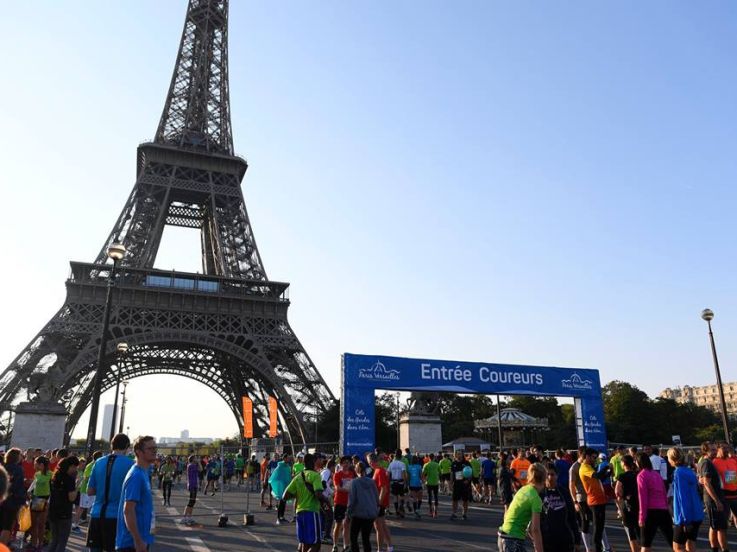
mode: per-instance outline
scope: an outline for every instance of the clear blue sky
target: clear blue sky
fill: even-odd
[[[701,309],[711,306],[725,380],[736,380],[737,334],[735,219],[737,168],[737,4],[729,2],[373,2],[232,2],[230,18],[231,99],[236,150],[250,161],[244,189],[258,244],[270,278],[291,282],[291,324],[337,395],[341,351],[470,360],[599,368],[603,380],[627,379],[653,395],[666,386],[712,383],[713,374]],[[153,136],[168,87],[186,6],[186,1],[60,2],[47,1],[7,3],[0,20],[3,84],[0,93],[3,211],[0,245],[3,255],[0,364],[5,367],[63,303],[69,260],[93,261],[135,181],[135,145]],[[212,392],[195,383],[150,376],[131,383],[130,432],[169,436],[188,426],[193,435],[235,432],[233,418]],[[199,269],[196,234],[167,232],[157,265],[185,270]],[[207,413],[194,420],[173,396],[190,395]],[[151,407],[171,413],[152,421]]]

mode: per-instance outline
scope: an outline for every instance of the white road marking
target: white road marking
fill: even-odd
[[[261,544],[267,547],[269,551],[279,552],[279,549],[273,547],[268,541],[254,533],[248,530],[243,527],[240,527],[241,530],[255,540]]]
[[[233,524],[250,537],[264,546],[269,550],[273,552],[280,552],[279,548],[274,548],[267,540],[255,533],[247,529],[240,524],[235,523]],[[219,508],[203,504],[204,507],[209,510],[215,512],[220,512]]]
[[[210,552],[210,550],[199,537],[186,537],[186,540],[189,544],[193,552]]]

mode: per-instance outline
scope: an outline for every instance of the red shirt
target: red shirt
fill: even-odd
[[[334,505],[348,506],[348,501],[351,482],[357,475],[350,469],[346,471],[341,470],[336,472],[333,477],[333,479],[335,490]]]
[[[35,477],[35,468],[33,462],[23,461],[22,466],[24,477],[24,483],[27,489],[29,487]]]
[[[716,458],[712,461],[720,476],[724,493],[732,496],[737,495],[737,459],[732,457],[728,458]]]
[[[382,488],[386,488],[385,497],[383,500],[380,498],[380,506],[384,508],[389,508],[390,498],[389,486],[390,488],[389,477],[387,471],[383,468],[377,467],[374,471],[373,479],[377,486],[379,492],[379,496],[381,497],[381,492]]]

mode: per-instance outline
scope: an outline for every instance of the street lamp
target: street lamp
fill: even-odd
[[[125,413],[126,406],[127,402],[126,392],[127,386],[129,382],[126,380],[124,380],[121,382],[123,386],[122,399],[121,414],[119,428],[119,433],[123,432]]]
[[[711,321],[714,317],[714,313],[709,309],[704,309],[701,314],[701,318],[707,322],[712,353],[716,376],[718,390],[721,406],[721,412],[725,441],[728,445],[731,441],[729,431],[726,405],[720,371],[711,324]]]
[[[101,391],[103,375],[105,371],[105,352],[108,335],[111,307],[112,293],[118,262],[124,258],[126,251],[125,246],[119,243],[112,243],[107,250],[107,255],[113,262],[109,275],[107,283],[107,290],[103,316],[103,324],[93,385],[91,410],[86,443],[86,453],[90,458],[93,451],[99,408],[99,402]]]
[[[396,406],[397,410],[396,417],[396,431],[397,445],[397,449],[401,449],[400,428],[400,394],[401,393],[397,392],[396,397]]]
[[[503,435],[501,414],[500,401],[500,397],[497,393],[496,400],[497,398],[497,428],[498,434],[499,450],[501,454],[503,444]]]
[[[122,367],[122,361],[128,350],[128,343],[122,342],[117,344],[118,360],[116,374],[116,382],[114,404],[112,418],[109,435],[109,441],[112,442],[115,432],[117,417],[118,400],[120,383],[121,383],[120,374]]]

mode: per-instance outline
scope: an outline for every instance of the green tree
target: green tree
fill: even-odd
[[[316,433],[317,442],[322,443],[337,443],[339,440],[340,426],[340,400],[335,400],[326,411],[319,414],[316,427],[308,429],[308,435],[311,429],[313,430],[312,436]]]
[[[682,443],[695,444],[705,440],[711,440],[715,435],[714,426],[719,427],[719,416],[707,408],[688,403],[682,405],[671,399],[657,398],[652,400],[634,385],[620,381],[613,381],[604,386],[603,393],[606,424],[609,440],[616,442],[668,444],[672,442],[672,435],[680,435]]]
[[[651,402],[647,394],[631,384],[623,381],[614,380],[605,385],[602,390],[606,427],[609,440],[615,442],[643,443],[652,439],[657,430],[655,423]]]
[[[722,441],[724,438],[724,432],[721,423],[718,423],[699,428],[695,430],[695,442],[700,443],[706,441]]]
[[[536,432],[533,439],[544,448],[551,449],[562,447],[571,448],[576,444],[575,425],[575,418],[572,405],[566,405],[566,415],[555,397],[515,396],[509,403],[509,407],[521,409],[524,413],[537,418],[547,418],[549,430]]]
[[[487,395],[466,395],[451,393],[440,393],[439,398],[439,406],[442,430],[442,438],[444,442],[461,437],[473,436],[475,431],[474,420],[487,418],[495,413],[495,405]]]
[[[375,405],[375,411],[376,435],[375,439],[376,445],[384,450],[393,450],[397,448],[398,441],[397,424],[397,416],[407,409],[400,404],[398,410],[396,393],[391,393],[387,392],[376,396]]]

